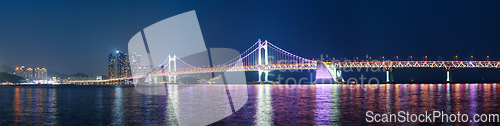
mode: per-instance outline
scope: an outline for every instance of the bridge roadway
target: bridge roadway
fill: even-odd
[[[408,68],[434,68],[448,70],[452,70],[468,68],[499,68],[500,61],[375,61],[373,62],[324,62],[327,67],[340,69],[345,68],[382,68],[385,70],[392,70]],[[289,70],[312,69],[316,69],[317,62],[315,60],[314,63],[307,63],[285,64],[277,64],[261,65],[241,66],[226,67],[200,68],[187,69],[183,70],[181,69],[177,71],[152,74],[157,76],[172,75],[192,74],[201,73],[223,72],[244,71],[258,71],[260,66],[262,70],[268,70],[272,71],[277,70]]]
[[[260,39],[245,51],[231,60],[223,64],[213,65],[215,67],[197,67],[185,62],[174,54],[167,54],[164,62],[155,66],[151,64],[150,68],[154,71],[150,71],[147,75],[132,73],[133,78],[121,78],[106,80],[75,80],[69,82],[82,83],[93,81],[95,83],[112,82],[142,78],[146,77],[142,81],[147,82],[152,79],[157,80],[157,77],[168,77],[168,83],[175,83],[177,80],[177,75],[208,73],[239,71],[258,71],[259,79],[260,82],[267,81],[269,72],[277,70],[293,70],[316,69],[316,79],[320,78],[325,79],[332,79],[334,83],[343,82],[342,73],[342,69],[349,68],[383,68],[386,72],[386,83],[393,83],[393,71],[398,69],[411,68],[434,68],[446,70],[447,74],[446,82],[452,82],[451,76],[451,72],[458,69],[475,68],[499,68],[500,61],[426,61],[375,61],[353,62],[346,61],[340,62],[317,61],[301,57],[282,49],[266,40],[262,42]],[[135,79],[134,83],[138,83]],[[135,68],[133,65],[131,69]]]
[[[500,65],[500,61],[367,61],[365,62],[322,62],[330,71],[333,76],[343,69],[358,68],[375,68],[382,69],[386,71],[386,79],[385,83],[390,83],[394,82],[392,75],[394,71],[399,69],[416,68],[429,68],[447,70],[447,77],[446,82],[452,82],[451,77],[452,71],[460,69],[479,68],[490,68],[497,69]],[[161,72],[149,75],[152,76],[161,76],[176,75],[195,74],[203,73],[222,72],[249,71],[259,71],[259,66],[261,70],[271,71],[280,70],[296,70],[313,69],[317,69],[317,61],[314,61],[311,63],[277,64],[260,65],[240,66],[223,66],[208,68],[202,68],[180,69],[176,71],[168,72]],[[72,83],[97,83],[101,84],[108,83],[122,83],[135,78],[141,78],[146,76],[137,76],[133,78],[118,78],[103,80],[77,80],[69,81]]]

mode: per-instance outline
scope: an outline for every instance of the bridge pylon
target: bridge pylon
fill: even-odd
[[[259,82],[262,82],[262,73],[264,73],[264,81],[268,81],[268,78],[269,70],[263,70],[262,65],[263,65],[267,66],[269,62],[268,59],[268,42],[266,39],[262,44],[262,42],[259,38],[258,43],[259,44],[258,51],[258,68]],[[264,61],[262,61],[262,48],[264,51]]]
[[[168,83],[176,83],[176,77],[178,76],[170,74],[170,72],[172,72],[177,70],[176,67],[176,55],[171,56],[170,54],[168,57],[169,58],[168,61]],[[173,62],[173,65],[169,63]],[[173,68],[173,71],[172,70]]]

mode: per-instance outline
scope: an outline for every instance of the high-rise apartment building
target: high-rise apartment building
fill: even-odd
[[[148,72],[150,67],[148,66],[151,64],[141,64],[141,55],[139,55],[133,52],[131,52],[131,54],[129,56],[129,64],[130,70],[131,72],[129,73],[131,77],[132,73],[134,75],[146,75]]]
[[[128,54],[124,54],[123,56],[125,57],[123,57],[124,61],[122,75],[123,77],[127,77],[131,76],[130,62]]]
[[[118,51],[117,56],[117,66],[116,64],[117,72],[117,77],[119,78],[123,77],[123,74],[122,74],[124,70],[124,63],[125,65],[124,61],[125,62],[124,58],[124,54]]]
[[[40,74],[41,78],[40,76],[40,79],[45,80],[47,80],[48,79],[47,74],[47,70],[44,68],[43,68],[39,71],[41,71]]]
[[[22,67],[16,67],[15,71],[15,75],[25,78],[25,72],[24,74],[25,70],[24,72],[24,66],[20,66]]]
[[[14,74],[18,76],[22,77],[26,79],[33,80],[47,80],[47,70],[45,68],[41,68],[41,70],[38,66],[36,69],[29,68],[26,68],[23,66],[19,67],[16,67],[15,70]]]
[[[40,72],[42,72],[40,68],[38,66],[35,70],[34,68],[34,79],[41,80],[42,78],[42,74],[41,76],[42,73]]]
[[[116,59],[111,52],[108,59],[108,74],[109,78],[114,78],[115,76],[115,69]]]
[[[116,72],[116,77],[120,78],[123,77],[128,77],[132,75],[131,73],[132,71],[130,67],[130,62],[128,54],[121,53],[118,49],[117,51],[116,62],[116,68],[115,66]],[[112,65],[108,63],[109,67],[110,66]]]
[[[26,76],[26,80],[27,79],[33,80],[34,79],[34,75],[33,70],[32,68],[27,68],[25,72]]]

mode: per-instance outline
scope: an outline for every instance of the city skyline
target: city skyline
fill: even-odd
[[[222,126],[247,125],[471,125],[496,125],[500,124],[500,38],[500,0],[436,0],[432,1],[414,0],[321,0],[317,1],[295,0],[258,0],[246,1],[208,0],[170,1],[166,0],[130,1],[87,0],[83,1],[65,0],[46,1],[36,0],[0,0],[0,107],[0,125],[43,125],[56,126],[79,125],[169,125],[185,126],[198,125]]]
[[[47,70],[44,68],[35,67],[37,68],[35,69],[30,68],[32,67],[26,67],[23,65],[24,66],[16,67],[14,72],[12,73],[15,75],[22,77],[26,79],[33,80],[46,80],[48,79],[47,74]]]
[[[0,30],[0,42],[5,45],[0,50],[0,64],[11,66],[18,66],[22,64],[29,66],[39,65],[61,73],[70,74],[81,72],[90,75],[110,75],[105,63],[109,57],[103,56],[119,47],[124,52],[128,52],[126,45],[130,38],[135,32],[160,20],[174,15],[192,10],[197,10],[197,14],[207,47],[222,47],[233,48],[242,52],[257,39],[265,38],[293,52],[300,53],[302,57],[319,58],[322,53],[336,59],[358,57],[363,58],[366,54],[373,58],[378,57],[391,57],[399,56],[402,60],[411,56],[415,59],[422,59],[427,55],[428,59],[443,60],[454,60],[456,55],[461,60],[468,60],[472,54],[475,60],[486,60],[487,55],[492,60],[500,60],[500,55],[494,51],[499,45],[500,35],[500,11],[497,7],[498,1],[471,2],[467,1],[442,1],[429,3],[424,1],[401,1],[389,3],[382,3],[366,1],[362,4],[351,1],[342,1],[320,2],[321,5],[306,2],[294,1],[282,4],[278,2],[239,2],[231,3],[209,2],[181,2],[174,4],[167,2],[135,3],[131,2],[115,3],[89,2],[69,3],[47,2],[30,2],[41,6],[27,6],[26,2],[6,1],[0,6],[1,13],[6,18],[0,22],[4,28]],[[45,47],[44,51],[36,51],[41,45]],[[23,51],[19,51],[12,47],[24,47]],[[252,10],[257,7],[267,9]],[[29,22],[34,19],[38,22]],[[11,52],[17,52],[14,56]]]
[[[117,49],[116,53],[116,57],[112,54],[114,53],[110,53],[108,60],[108,77],[111,78],[115,78],[130,77],[132,74],[131,66],[130,64],[136,63],[136,60],[140,60],[140,56],[136,56],[135,54],[130,55],[130,57],[127,53],[123,53],[118,50],[120,49]],[[130,62],[131,59],[134,62]]]

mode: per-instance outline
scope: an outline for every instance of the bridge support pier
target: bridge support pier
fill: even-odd
[[[168,82],[171,83],[176,83],[176,75],[168,75]]]
[[[447,77],[445,83],[453,83],[451,74],[452,72],[452,70],[447,70]]]
[[[334,78],[336,79],[334,81],[337,83],[341,82],[342,84],[344,81],[344,79],[342,77],[342,73],[341,69],[334,69],[335,73],[336,73]]]
[[[385,83],[395,83],[393,79],[393,74],[394,70],[386,70],[386,79]]]
[[[268,81],[268,77],[269,71],[261,70],[257,71],[259,72],[259,82],[262,82],[262,78],[260,77],[262,77],[262,73],[266,74],[264,76],[264,81]]]

